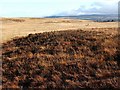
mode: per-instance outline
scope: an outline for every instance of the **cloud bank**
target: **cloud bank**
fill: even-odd
[[[118,12],[118,1],[116,0],[116,2],[112,2],[108,1],[104,2],[106,1],[101,2],[99,1],[100,2],[95,2],[89,5],[81,5],[78,9],[64,12],[57,14],[60,15],[76,15],[91,14],[117,14]]]

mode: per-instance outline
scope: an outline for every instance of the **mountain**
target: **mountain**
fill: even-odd
[[[97,21],[101,21],[106,22],[104,21],[108,22],[107,21],[109,22],[114,21],[118,21],[118,15],[116,14],[90,14],[88,15],[81,15],[67,16],[57,16],[57,15],[45,17],[46,18],[65,18],[76,19],[89,20]]]

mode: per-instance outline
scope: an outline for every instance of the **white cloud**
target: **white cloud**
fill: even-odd
[[[73,15],[88,14],[117,14],[118,12],[118,0],[108,0],[110,1],[106,0],[107,1],[103,0],[105,1],[102,0],[100,1],[94,2],[90,4],[86,4],[79,6],[79,8],[75,10],[72,10],[68,12],[68,11],[61,13],[60,14],[60,15],[64,14],[65,15]]]

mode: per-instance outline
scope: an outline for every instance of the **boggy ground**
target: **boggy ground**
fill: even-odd
[[[3,88],[18,88],[22,86],[24,89],[24,87],[31,88],[29,87],[44,88],[120,88],[120,67],[119,63],[120,57],[119,52],[118,41],[119,35],[115,35],[109,34],[102,32],[77,30],[75,31],[64,31],[50,32],[34,34],[30,34],[26,37],[18,38],[14,39],[3,44],[3,49],[2,53],[3,57],[2,66],[3,79],[2,77]]]

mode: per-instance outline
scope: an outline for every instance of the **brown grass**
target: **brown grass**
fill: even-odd
[[[110,33],[107,33],[99,31],[92,31],[78,30],[74,31],[70,30],[70,31],[48,32],[43,33],[29,34],[28,36],[14,39],[5,43],[3,43],[3,53],[2,51],[3,58],[2,69],[3,67],[2,73],[3,71],[3,78],[2,80],[4,89],[5,88],[13,88],[23,86],[23,87],[52,88],[120,88],[119,84],[120,74],[119,57],[118,40],[119,35]]]

